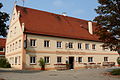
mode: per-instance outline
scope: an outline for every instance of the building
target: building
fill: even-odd
[[[5,57],[5,47],[6,39],[0,38],[0,59],[6,58]]]
[[[7,36],[6,49],[6,53],[5,55],[8,60],[13,68],[20,69],[40,69],[39,63],[38,62],[41,57],[45,59],[46,65],[46,70],[55,69],[55,64],[66,64],[67,61],[71,65],[70,69],[78,69],[86,66],[84,65],[86,64],[92,64],[93,63],[102,65],[103,62],[115,62],[117,66],[116,60],[119,55],[115,52],[111,51],[108,49],[103,49],[102,44],[103,44],[94,33],[94,32],[96,28],[96,24],[92,22],[84,20],[66,16],[67,15],[60,15],[43,11],[37,10],[16,5],[13,10],[12,17],[10,23],[10,28]]]

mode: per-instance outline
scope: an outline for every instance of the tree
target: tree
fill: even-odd
[[[6,37],[7,33],[8,25],[6,24],[9,19],[9,15],[5,12],[0,11],[0,36]],[[0,10],[3,6],[2,3],[0,3]]]
[[[118,50],[119,47],[120,49],[120,0],[98,0],[99,5],[100,4],[95,10],[98,15],[99,16],[95,17],[94,21],[97,22],[98,25],[101,25],[97,28],[96,33],[98,36],[99,34],[99,39],[103,41],[104,43],[103,47],[108,47],[112,50]]]

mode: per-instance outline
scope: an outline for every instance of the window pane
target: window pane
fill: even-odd
[[[61,48],[61,46],[62,42],[57,42],[57,48]]]
[[[85,44],[85,49],[89,49],[89,44]]]
[[[96,45],[94,44],[92,44],[92,49],[96,49]]]
[[[78,57],[78,62],[82,62],[82,57]]]
[[[57,57],[57,63],[61,63],[61,57]]]

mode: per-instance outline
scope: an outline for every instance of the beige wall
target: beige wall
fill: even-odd
[[[43,36],[39,36],[27,34],[27,47],[26,51],[27,49],[26,60],[26,68],[40,68],[38,61],[39,61],[40,57],[41,57],[45,58],[43,57],[48,56],[50,57],[50,64],[48,64],[47,63],[46,68],[53,68],[55,67],[54,64],[57,64],[57,56],[61,56],[62,58],[62,63],[65,64],[66,62],[66,58],[69,58],[70,56],[74,57],[74,67],[83,67],[85,66],[84,63],[89,63],[88,61],[88,57],[93,57],[93,62],[91,63],[101,63],[101,66],[103,61],[104,63],[104,57],[108,57],[108,61],[111,62],[115,62],[117,66],[116,60],[118,56],[117,52],[112,51],[108,50],[103,50],[101,46],[103,44],[100,42],[89,41],[81,40],[77,40],[71,39],[61,38],[53,37]],[[65,45],[68,42],[73,42],[74,48],[72,49],[67,49],[66,50]],[[30,63],[30,56],[36,56],[36,64],[32,65]],[[44,40],[50,40],[50,47],[48,48],[44,48]],[[31,47],[30,44],[30,39],[36,39],[36,45],[35,47]],[[58,49],[56,46],[56,41],[62,41],[62,48]],[[83,58],[83,62],[80,63],[76,61],[77,56],[78,57],[82,57]],[[77,48],[77,43],[81,43],[83,44],[82,46],[82,50]],[[85,45],[86,43],[90,44],[90,49],[88,50],[85,49]],[[96,44],[96,50],[92,50],[92,47],[91,49],[92,44]]]
[[[16,7],[14,7],[11,19],[8,33],[6,43],[6,51],[5,56],[11,64],[12,67],[18,68],[22,68],[22,60],[23,46],[23,33],[20,23],[19,18],[19,14],[16,10]],[[15,59],[17,56],[17,60],[19,60],[20,64],[19,63],[15,64]],[[10,59],[13,58],[14,60]]]

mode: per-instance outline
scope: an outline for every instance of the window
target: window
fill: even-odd
[[[89,44],[85,44],[85,49],[89,49]]]
[[[44,47],[50,47],[50,41],[46,40],[44,42]]]
[[[78,43],[78,49],[82,49],[82,43]]]
[[[71,42],[68,43],[68,48],[73,48],[73,43]]]
[[[88,57],[88,62],[93,62],[93,57]]]
[[[9,51],[9,47],[7,45],[7,54]]]
[[[21,40],[19,40],[19,48],[21,48]]]
[[[50,57],[44,57],[45,63],[50,63]]]
[[[96,45],[94,44],[92,44],[92,49],[95,50],[96,49]]]
[[[108,57],[104,57],[104,61],[108,61]]]
[[[17,57],[15,57],[15,64],[17,64]]]
[[[57,48],[62,48],[62,42],[58,41],[57,44]]]
[[[30,56],[30,64],[35,64],[36,62],[36,57],[34,56]]]
[[[13,44],[13,52],[14,50],[14,42]]]
[[[62,57],[57,57],[57,63],[61,63],[62,61]]]
[[[17,45],[18,46],[16,41],[15,48],[16,49],[17,49]]]
[[[36,46],[36,40],[35,39],[31,39],[30,42],[30,46],[34,46],[32,47]]]
[[[12,45],[10,45],[10,53],[12,50]]]
[[[78,57],[78,62],[82,62],[82,57]]]
[[[0,48],[0,52],[3,52],[4,50],[4,48]]]

